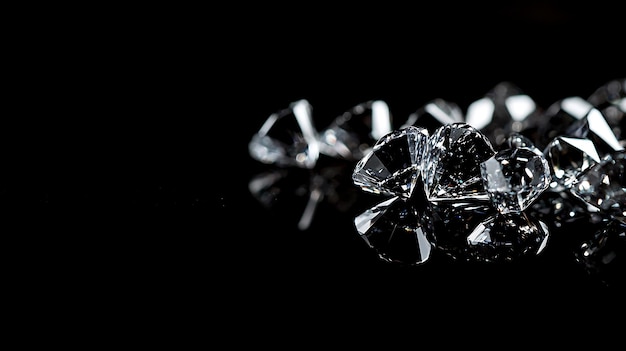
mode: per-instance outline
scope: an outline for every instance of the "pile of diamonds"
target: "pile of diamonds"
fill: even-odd
[[[487,261],[510,261],[517,258],[541,253],[555,232],[567,234],[578,259],[585,262],[590,269],[608,265],[626,245],[626,78],[609,81],[586,98],[576,96],[564,98],[543,109],[511,82],[502,82],[463,110],[453,102],[437,98],[420,107],[394,130],[388,105],[382,100],[367,101],[340,115],[326,128],[318,132],[312,118],[312,109],[307,100],[294,101],[288,108],[271,115],[249,144],[250,155],[256,160],[277,167],[271,178],[266,172],[250,182],[250,191],[266,205],[276,200],[277,188],[289,169],[309,170],[303,198],[306,204],[298,225],[303,231],[310,225],[315,205],[326,200],[347,208],[336,181],[319,161],[322,156],[346,161],[352,185],[366,193],[380,195],[380,202],[353,218],[356,231],[383,261],[413,265],[425,263],[436,249],[456,259]]]

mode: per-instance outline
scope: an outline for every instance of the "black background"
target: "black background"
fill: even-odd
[[[440,97],[465,107],[501,81],[513,82],[543,107],[567,96],[587,97],[600,85],[625,75],[617,11],[609,7],[528,1],[486,6],[447,4],[398,6],[361,4],[349,7],[301,3],[297,5],[235,5],[200,8],[143,7],[85,12],[85,16],[56,21],[32,32],[28,55],[18,51],[18,61],[26,64],[10,96],[19,108],[3,129],[5,160],[2,205],[9,239],[17,238],[15,266],[30,268],[20,279],[35,286],[25,291],[41,310],[71,311],[79,319],[95,315],[114,316],[120,324],[184,325],[188,332],[217,320],[222,331],[268,328],[303,332],[321,326],[341,332],[348,327],[380,328],[410,320],[450,319],[457,325],[472,325],[474,318],[487,317],[493,329],[500,321],[526,317],[574,315],[579,320],[600,320],[613,313],[623,299],[591,277],[563,250],[549,249],[544,256],[523,264],[493,265],[458,264],[436,260],[417,267],[395,267],[380,261],[353,229],[352,218],[365,204],[341,214],[321,206],[310,228],[302,232],[293,226],[294,213],[267,211],[249,194],[248,181],[264,167],[248,156],[248,142],[270,114],[303,97],[312,104],[315,125],[320,129],[353,105],[372,99],[386,100],[397,123],[428,101]]]

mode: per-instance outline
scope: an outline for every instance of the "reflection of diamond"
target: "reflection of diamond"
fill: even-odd
[[[362,103],[345,112],[334,120],[327,129],[320,133],[320,151],[323,153],[333,157],[337,157],[349,160],[356,160],[361,158],[368,152],[378,139],[392,131],[391,124],[392,118],[387,104],[384,101],[378,100]]]
[[[433,228],[431,240],[437,249],[445,253],[449,256],[455,259],[462,259],[466,254],[467,246],[467,236],[479,223],[489,216],[496,213],[487,202],[470,203],[456,202],[439,202],[432,204],[429,214]]]
[[[299,229],[304,230],[309,227],[319,204],[324,198],[324,187],[325,179],[318,175],[312,176],[309,170],[301,169],[277,169],[272,171],[261,173],[252,178],[248,185],[251,193],[262,205],[269,209],[297,211],[297,213],[302,213],[297,224]]]
[[[609,155],[580,175],[571,189],[574,195],[604,212],[625,223],[626,223],[626,151],[621,151]]]
[[[626,276],[624,272],[626,268],[626,224],[615,221],[611,221],[604,227],[593,234],[592,238],[582,243],[579,249],[575,254],[578,261],[583,264],[588,271],[596,275],[606,284],[610,286],[617,286],[626,287]]]
[[[471,248],[471,252],[477,260],[484,261],[510,261],[516,258],[524,256],[540,254],[546,246],[549,235],[549,231],[546,224],[528,217],[523,211],[518,213],[504,214],[499,214],[490,217],[478,225],[466,239]]]
[[[550,169],[547,161],[543,155],[529,148],[512,148],[502,150],[492,157],[481,164],[481,171],[486,189],[495,208],[501,213],[516,212],[522,211],[538,198],[540,194],[548,188],[550,183]]]
[[[356,217],[354,221],[357,231],[370,247],[376,250],[380,258],[388,262],[408,264],[417,264],[425,262],[430,256],[432,246],[427,237],[427,229],[421,225],[420,216],[422,215],[416,207],[398,197],[392,197]]]
[[[423,174],[429,200],[433,201],[442,200],[455,200],[468,199],[486,200],[488,197],[483,185],[479,164],[493,156],[495,152],[489,140],[472,126],[464,123],[453,123],[437,129],[433,135],[429,138],[424,163]]]
[[[262,162],[279,166],[294,166],[304,168],[313,168],[317,161],[319,156],[317,133],[313,125],[311,107],[307,100],[300,100],[290,104],[289,108],[280,111],[270,115],[261,128],[252,138],[249,144],[249,153],[255,159]]]
[[[407,198],[411,197],[421,168],[422,156],[428,136],[427,129],[415,127],[409,127],[404,129],[392,132],[380,139],[369,153],[357,163],[352,176],[354,184],[360,187],[365,191],[380,194],[398,195]]]

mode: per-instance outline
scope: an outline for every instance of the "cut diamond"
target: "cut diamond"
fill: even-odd
[[[544,121],[539,128],[539,135],[541,147],[546,146],[555,138],[563,136],[567,136],[567,131],[571,124],[584,118],[593,107],[589,102],[578,96],[574,96],[559,100],[548,107],[543,117],[547,122]]]
[[[550,190],[559,192],[570,189],[579,174],[600,161],[600,157],[598,154],[592,141],[585,138],[557,137],[544,149],[544,154],[550,163],[551,169],[552,181],[550,185]]]
[[[370,152],[357,163],[352,176],[353,183],[365,191],[378,194],[397,195],[408,199],[412,196],[415,185],[419,176],[422,162],[422,157],[428,137],[428,133],[426,129],[411,126],[400,130],[394,131],[384,136],[375,144]]]
[[[599,163],[595,164],[577,178],[575,183],[571,190],[576,196],[595,207],[621,221],[626,223],[626,151],[620,151],[609,155],[602,159]]]
[[[481,163],[493,156],[495,152],[489,140],[481,133],[473,127],[465,123],[454,123],[438,128],[428,140],[424,161],[423,172],[427,196],[430,201],[471,199],[478,200],[487,200],[488,196],[483,185],[480,168]]]
[[[581,138],[591,139],[600,155],[604,155],[611,152],[625,149],[620,144],[615,134],[600,111],[598,109],[592,108],[584,118],[573,123],[568,129],[566,133],[569,136]]]
[[[314,167],[319,157],[319,151],[316,131],[313,125],[312,116],[312,109],[307,100],[302,99],[292,103],[289,107],[278,112],[271,114],[249,143],[249,154],[255,159],[266,164],[274,164],[281,167],[292,166],[310,169]]]
[[[606,118],[614,133],[618,139],[626,139],[626,78],[610,80],[605,84],[597,89],[587,100],[600,111]]]
[[[507,135],[513,132],[520,132],[528,127],[531,120],[530,116],[537,114],[538,110],[535,102],[530,96],[523,94],[520,88],[509,82],[502,82],[498,84],[481,99],[475,101],[468,106],[466,117],[466,122],[482,132],[495,145],[501,145],[505,140]]]
[[[481,172],[485,187],[495,208],[502,213],[517,212],[525,210],[532,203],[548,188],[551,181],[550,168],[546,159],[541,153],[526,147],[500,150],[496,155],[481,163]]]
[[[387,104],[383,101],[379,100],[375,100],[362,103],[345,112],[334,120],[320,135],[320,152],[333,157],[337,157],[349,160],[358,160],[368,153],[377,140],[392,131],[391,123],[392,117]]]
[[[457,104],[441,99],[435,99],[430,101],[409,116],[407,120],[401,128],[412,126],[417,126],[426,128],[431,134],[438,128],[444,125],[459,122],[463,122],[464,119],[462,110],[460,108]]]

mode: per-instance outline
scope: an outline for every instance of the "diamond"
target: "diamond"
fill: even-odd
[[[614,133],[618,139],[626,139],[626,78],[610,80],[605,84],[597,89],[587,100],[600,111],[606,118]]]
[[[551,179],[549,164],[543,154],[527,147],[505,149],[500,151],[480,165],[484,185],[495,208],[502,213],[517,212],[522,211],[535,201],[549,186]]]
[[[617,138],[601,112],[597,109],[593,108],[586,114],[584,118],[573,123],[566,132],[568,136],[591,139],[596,147],[596,150],[602,155],[615,151],[622,150],[625,148],[618,142]]]
[[[394,131],[379,139],[370,152],[356,163],[352,176],[353,182],[363,190],[371,193],[392,195],[407,198],[411,197],[421,169],[423,151],[428,138],[428,133],[426,129],[412,126],[404,129]]]
[[[519,132],[526,128],[531,118],[528,118],[538,112],[536,104],[532,98],[522,92],[520,88],[509,82],[502,82],[498,84],[482,98],[471,103],[468,107],[466,115],[466,122],[486,135],[494,145],[501,145],[505,140],[507,135],[513,132]]]
[[[349,160],[358,160],[371,150],[372,145],[380,138],[392,131],[391,123],[392,117],[387,104],[381,100],[374,100],[362,103],[355,106],[338,117],[320,134],[320,152],[333,157],[337,157]]]
[[[314,167],[319,157],[317,134],[312,121],[312,108],[307,100],[302,99],[291,103],[289,107],[278,112],[271,114],[249,143],[249,154],[258,161],[283,167],[292,166],[310,169]]]
[[[621,221],[626,223],[626,151],[620,151],[609,155],[603,158],[600,162],[595,164],[579,175],[571,189],[574,195],[595,207]]]
[[[600,158],[592,141],[585,138],[557,137],[544,149],[544,154],[550,163],[552,179],[550,186],[550,191],[562,191],[570,188],[579,174],[600,161]]]
[[[401,128],[412,126],[418,126],[426,128],[431,133],[433,132],[438,128],[444,125],[459,122],[463,122],[463,112],[457,104],[439,98],[437,99],[433,99],[413,113],[409,115],[407,121],[403,124]]]
[[[493,156],[495,152],[489,140],[481,133],[473,127],[465,123],[454,123],[438,128],[428,140],[426,154],[424,158],[423,175],[428,199],[432,201],[472,199],[477,200],[487,200],[488,196],[483,185],[480,168],[481,163]]]
[[[539,128],[540,145],[545,146],[555,138],[562,136],[567,136],[566,132],[570,125],[579,120],[583,119],[593,107],[589,102],[578,96],[574,96],[559,100],[548,107],[544,114],[543,118],[548,120],[542,124]]]

